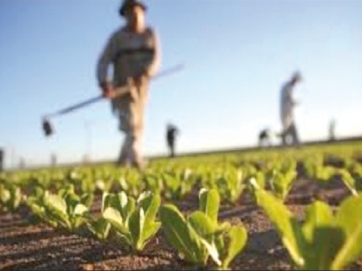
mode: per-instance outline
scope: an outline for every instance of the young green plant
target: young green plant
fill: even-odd
[[[228,269],[231,262],[235,257],[244,247],[247,239],[247,234],[246,229],[242,226],[232,226],[227,222],[218,224],[218,217],[220,197],[216,189],[212,189],[208,190],[202,189],[199,194],[199,210],[192,212],[186,219],[175,205],[169,204],[163,205],[160,210],[160,217],[166,237],[170,244],[181,253],[186,261],[201,267],[206,267],[210,255],[218,269]]]
[[[116,231],[122,242],[127,244],[133,251],[137,253],[142,251],[147,243],[155,236],[161,226],[160,222],[156,221],[156,217],[161,201],[161,199],[159,195],[152,194],[151,192],[144,192],[138,197],[137,202],[132,196],[128,196],[123,191],[117,194],[108,194],[104,196],[104,209],[102,213],[103,218],[111,224]]]
[[[283,203],[270,193],[261,188],[252,180],[252,182],[255,188],[254,192],[257,199],[257,203],[264,211],[275,226],[281,238],[284,245],[297,267],[304,270],[341,270],[351,263],[359,258],[362,254],[362,196],[350,197],[343,201],[335,217],[329,205],[321,201],[316,201],[307,207],[305,213],[306,214],[304,223],[300,223],[292,214]]]

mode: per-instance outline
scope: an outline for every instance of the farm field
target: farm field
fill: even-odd
[[[132,169],[116,168],[110,164],[39,169],[0,173],[0,270],[189,270],[212,269],[253,270],[288,270],[292,269],[327,270],[362,270],[362,141],[316,146],[304,146],[297,148],[255,150],[248,152],[222,153],[170,159],[163,158],[152,160],[149,167],[143,174]]]

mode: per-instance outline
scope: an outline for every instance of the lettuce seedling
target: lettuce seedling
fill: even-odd
[[[128,196],[123,191],[117,194],[109,194],[105,196],[104,201],[105,206],[102,215],[112,226],[116,231],[122,242],[125,242],[135,252],[141,252],[145,246],[159,230],[161,223],[156,221],[156,217],[161,201],[161,199],[159,195],[152,194],[151,192],[144,192],[138,197],[137,202],[132,196]]]
[[[1,182],[0,185],[0,210],[7,211],[14,211],[18,208],[22,201],[23,197],[20,186],[16,184],[13,184],[9,182]]]
[[[346,169],[342,168],[344,169],[338,169],[337,174],[339,174],[341,178],[344,183],[354,196],[357,196],[362,193],[362,180],[357,177],[353,177],[351,173]]]
[[[264,211],[275,226],[280,236],[285,247],[288,251],[293,261],[300,269],[307,270],[341,270],[351,263],[359,258],[362,254],[362,196],[350,197],[344,200],[340,206],[335,216],[333,214],[329,205],[321,201],[316,201],[307,207],[305,212],[306,214],[304,223],[298,221],[282,202],[270,193],[260,188],[258,188],[256,182],[252,182],[255,187],[254,192],[256,196],[258,204]]]
[[[167,239],[173,247],[177,249],[183,256],[186,261],[197,265],[203,267],[207,266],[207,261],[210,256],[219,269],[228,269],[230,263],[234,258],[242,249],[245,245],[247,238],[247,232],[243,226],[232,226],[227,222],[219,224],[217,220],[219,211],[220,197],[217,190],[211,189],[209,190],[201,189],[199,195],[199,210],[192,212],[186,219],[175,205],[171,204],[166,204],[161,207],[160,212],[160,217],[165,234]]]
[[[35,194],[27,199],[27,203],[34,213],[47,223],[54,227],[62,227],[72,232],[76,232],[87,220],[89,216],[89,207],[93,199],[93,194],[83,194],[81,197],[74,192],[74,185],[70,184],[64,188],[59,190],[57,194],[51,194],[48,190],[44,190],[39,187],[35,190]]]
[[[284,201],[292,187],[292,185],[297,175],[297,174],[296,170],[292,169],[291,169],[285,172],[274,170],[271,178],[269,182],[271,190],[280,200]]]
[[[110,232],[111,226],[111,225],[102,215],[96,218],[95,219],[92,215],[90,218],[87,222],[87,226],[90,232],[94,235],[100,240],[103,241],[107,240],[108,237]],[[104,192],[102,195],[101,211],[101,215],[104,211],[106,206],[106,200],[108,196],[108,192]]]

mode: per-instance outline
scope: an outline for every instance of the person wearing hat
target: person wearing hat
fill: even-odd
[[[144,118],[145,107],[147,103],[150,79],[157,73],[160,65],[160,44],[158,35],[152,27],[146,25],[145,18],[147,7],[141,0],[125,0],[120,7],[119,12],[120,16],[125,19],[126,24],[122,26],[111,34],[101,54],[97,64],[97,80],[104,96],[111,100],[112,112],[119,118],[119,128],[125,135],[124,141],[122,145],[117,163],[119,165],[128,165],[135,166],[141,169],[145,167],[146,163],[141,154],[141,142],[143,138]],[[129,90],[125,95],[119,96],[115,96],[114,88],[124,86]],[[109,71],[108,68],[112,63],[113,69],[113,73],[111,78],[107,77]]]
[[[299,145],[299,139],[298,134],[294,120],[294,116],[293,111],[295,106],[299,104],[294,100],[293,95],[293,90],[296,84],[302,81],[301,75],[297,70],[292,76],[290,80],[283,85],[281,92],[281,113],[282,131],[281,136],[283,145],[287,145],[287,140],[290,136],[293,145]]]

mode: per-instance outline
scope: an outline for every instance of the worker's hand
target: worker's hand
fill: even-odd
[[[113,88],[110,84],[101,84],[102,94],[103,92],[103,97],[110,99],[114,98],[116,93],[115,92]]]
[[[139,94],[137,90],[138,88],[137,82],[135,78],[129,77],[127,80],[129,88],[130,94],[133,100],[138,100],[139,96]]]

